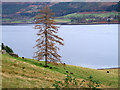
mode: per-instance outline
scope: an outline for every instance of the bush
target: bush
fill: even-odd
[[[65,88],[72,88],[72,86],[77,87],[78,84],[77,83],[76,78],[72,78],[70,75],[66,75],[68,76],[64,79],[64,82],[60,81],[56,81],[55,79],[55,83],[53,85],[56,89]]]
[[[7,53],[13,53],[13,51],[10,47],[6,46],[5,49]]]
[[[7,53],[13,53],[13,50],[9,47],[4,45],[4,43],[2,43],[2,50],[6,50]]]
[[[89,88],[96,88],[100,86],[101,82],[97,81],[99,80],[94,80],[92,76],[89,76],[87,80],[89,80],[89,83],[87,84]]]
[[[3,42],[2,45],[2,50],[5,50],[5,47]]]
[[[52,85],[58,90],[60,90],[60,88],[92,88],[97,89],[95,88],[100,87],[100,83],[101,84],[99,81],[95,80],[94,80],[92,76],[89,76],[87,80],[89,81],[82,80],[81,82],[77,82],[76,78],[73,78],[69,75],[67,75],[67,76],[62,83],[62,81],[56,81],[55,79],[55,83]]]

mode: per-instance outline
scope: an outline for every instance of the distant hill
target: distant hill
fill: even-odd
[[[53,11],[53,13],[54,11],[56,16],[61,16],[73,13],[74,13],[78,12],[76,13],[81,12],[92,12],[107,11],[117,11],[117,3],[110,3],[104,2],[104,4],[100,2],[71,2],[73,3],[69,2],[65,3],[67,2],[60,2],[62,3],[58,3],[52,6],[51,8]],[[114,6],[116,7],[113,7]]]
[[[9,16],[8,17],[16,16],[14,15],[27,16],[35,16],[39,9],[40,9],[44,6],[48,4],[52,10],[54,13],[55,11],[55,16],[61,16],[77,12],[90,12],[97,11],[95,12],[100,11],[117,11],[118,7],[117,9],[117,3],[115,2],[103,2],[105,3],[99,2],[62,2],[58,3],[42,2],[28,2],[30,3],[24,2],[25,3],[21,2],[21,3],[16,2],[18,3],[12,2],[8,2],[10,3],[2,3],[2,12],[3,18],[5,15],[5,17]]]
[[[108,12],[118,12],[119,10],[119,4],[116,2],[11,2],[7,3],[6,2],[2,3],[2,22],[3,24],[18,23],[34,23],[34,17],[39,14],[39,10],[42,9],[45,5],[49,5],[50,9],[56,14],[53,16],[57,18],[57,23],[73,23],[77,24],[85,22],[86,18],[88,22],[92,23],[94,19],[94,22],[96,23],[102,20],[101,24],[102,23],[106,23],[108,21],[106,21],[109,16],[113,19],[114,19],[113,22],[118,23],[117,19],[118,17],[118,15],[112,15],[110,13],[108,17],[104,17],[102,18],[96,17],[97,21],[95,20],[93,14],[90,22],[90,20],[88,21],[89,17],[88,19],[89,16],[91,17],[91,15],[90,15],[86,17],[82,19],[85,19],[81,21],[79,17],[77,18],[71,17],[73,18],[60,18],[67,15],[78,13],[76,14],[90,13],[94,12],[99,14],[99,12],[103,13]],[[75,21],[79,19],[79,21]],[[107,16],[106,14],[105,16]],[[72,22],[73,21],[75,22]]]

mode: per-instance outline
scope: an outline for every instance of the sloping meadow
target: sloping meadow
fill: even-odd
[[[39,61],[31,59],[23,58],[25,59],[19,58],[21,57],[17,58],[13,57],[6,54],[5,54],[3,55],[2,56],[2,87],[5,88],[54,88],[53,85],[55,82],[54,80],[58,81],[62,81],[66,78],[67,74],[72,75],[70,76],[75,77],[78,83],[82,80],[87,80],[89,76],[91,76],[96,80],[100,81],[101,83],[101,88],[117,88],[118,86],[118,69],[100,70],[92,69],[81,67],[70,65],[65,65],[57,64],[59,65],[47,64],[50,66],[46,68],[44,67],[44,63],[43,61]],[[106,72],[109,71],[109,73]],[[74,86],[73,87],[74,89]]]

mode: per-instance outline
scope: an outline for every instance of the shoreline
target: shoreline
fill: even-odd
[[[120,69],[120,67],[117,67],[113,68],[106,68],[96,69],[98,70],[102,70],[113,69]]]
[[[95,25],[108,24],[120,24],[120,23],[87,23],[79,24],[75,24],[63,23],[56,23],[56,25]],[[36,24],[34,23],[3,23],[0,25],[21,25],[32,24]]]

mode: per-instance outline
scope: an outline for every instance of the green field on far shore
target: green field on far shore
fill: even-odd
[[[66,15],[60,17],[56,17],[55,20],[56,23],[71,23],[71,19],[69,18],[75,18],[73,17],[82,18],[86,18],[87,22],[89,20],[95,20],[95,18],[89,18],[92,17],[98,17],[102,18],[112,16],[118,16],[118,12],[107,12],[105,13],[94,13],[86,14],[74,13]],[[33,17],[29,19],[24,19],[18,20],[20,19],[16,20],[7,18],[3,18],[2,21],[4,23],[33,23],[35,18],[36,17]]]

